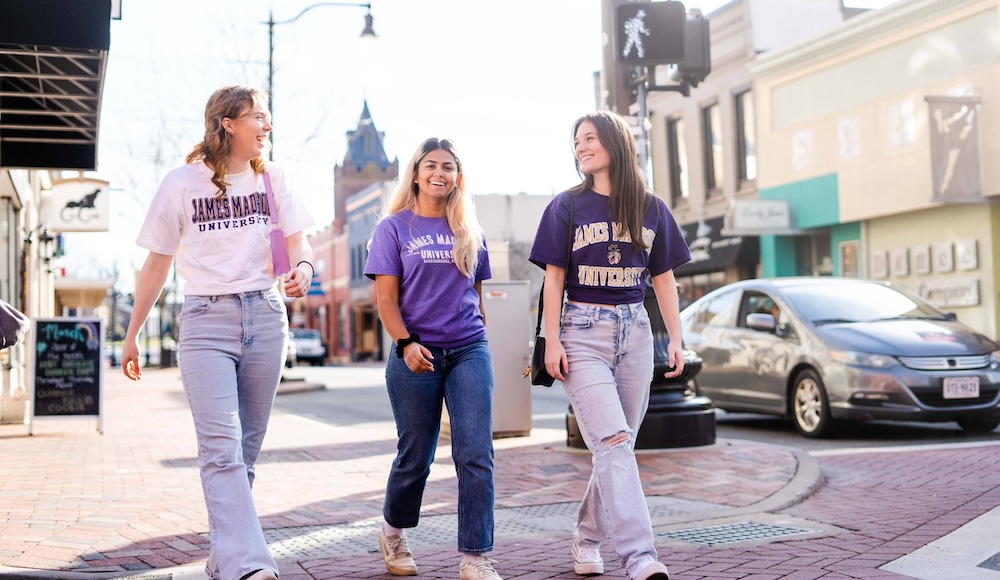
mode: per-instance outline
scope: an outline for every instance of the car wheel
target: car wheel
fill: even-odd
[[[797,430],[806,437],[815,438],[825,437],[833,431],[834,421],[830,414],[828,399],[821,379],[815,371],[808,369],[802,371],[797,375],[792,392],[792,415]]]
[[[967,417],[961,417],[956,421],[964,431],[972,433],[984,433],[994,431],[1000,424],[1000,418],[992,417],[981,417],[969,416]]]

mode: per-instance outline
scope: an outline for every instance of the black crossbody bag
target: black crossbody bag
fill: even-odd
[[[555,379],[548,373],[545,367],[545,337],[540,336],[543,317],[544,291],[544,279],[539,293],[538,312],[531,362],[526,375],[530,374],[531,384],[540,386],[551,387]],[[563,292],[568,288],[569,271],[573,244],[574,222],[574,214],[573,195],[568,193],[569,213],[567,250]]]

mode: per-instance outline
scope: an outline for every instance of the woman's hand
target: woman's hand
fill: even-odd
[[[126,377],[134,381],[141,379],[142,374],[139,359],[139,348],[136,340],[131,340],[126,339],[123,344],[123,348],[120,359],[121,367],[123,372]]]
[[[432,361],[433,357],[429,350],[419,343],[413,342],[405,346],[403,352],[403,359],[408,368],[416,374],[421,374],[433,372],[434,368]]]
[[[668,358],[670,362],[670,365],[674,367],[673,370],[664,373],[664,377],[670,379],[678,376],[684,371],[684,361],[683,350],[680,344],[679,345],[672,340],[668,347]]]
[[[284,275],[284,291],[285,295],[293,298],[305,296],[310,286],[312,274],[308,267],[299,266],[292,269]]]
[[[563,346],[558,338],[550,339],[546,337],[545,352],[545,363],[546,371],[555,379],[561,381],[565,381],[562,370],[568,371],[568,361]]]

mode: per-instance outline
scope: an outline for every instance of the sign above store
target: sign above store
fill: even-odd
[[[801,231],[793,227],[792,213],[787,200],[776,200],[749,199],[745,200],[734,200],[724,218],[723,234],[731,236],[788,235],[799,235]]]
[[[51,197],[47,206],[47,216],[43,220],[54,232],[106,232],[109,228],[109,182],[87,178],[80,178],[53,182]]]

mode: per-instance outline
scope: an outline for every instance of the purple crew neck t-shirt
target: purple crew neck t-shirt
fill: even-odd
[[[530,261],[544,269],[547,264],[565,267],[568,240],[569,196],[573,195],[574,223],[574,239],[571,264],[568,273],[568,300],[591,303],[612,305],[643,302],[645,295],[647,270],[652,277],[669,271],[689,261],[691,256],[680,229],[662,199],[654,195],[643,220],[643,234],[647,249],[640,252],[633,250],[627,231],[611,221],[609,199],[588,189],[578,193],[563,192],[555,197],[543,212],[529,257]]]
[[[485,248],[479,253],[478,266],[472,278],[465,277],[456,266],[452,256],[453,234],[445,218],[419,217],[408,209],[382,218],[375,227],[364,274],[374,280],[377,274],[400,277],[399,304],[403,320],[409,332],[419,334],[424,345],[442,348],[454,348],[485,338],[486,332],[475,284],[492,277],[488,254]]]

